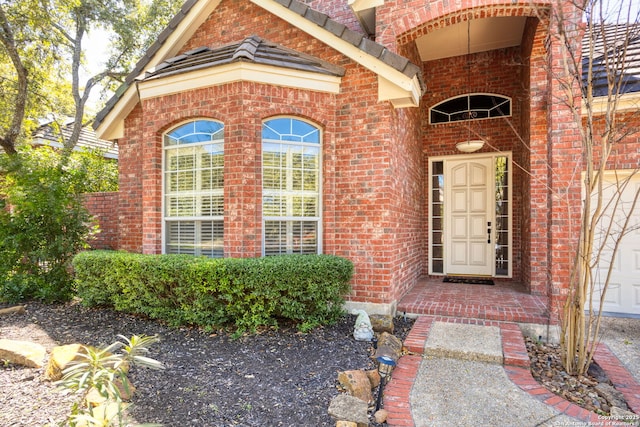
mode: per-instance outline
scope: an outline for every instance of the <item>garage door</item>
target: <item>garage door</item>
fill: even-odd
[[[627,215],[631,215],[628,232],[623,237],[617,254],[614,260],[611,278],[605,295],[604,312],[626,315],[640,315],[640,199],[632,211],[633,201],[636,193],[640,188],[640,177],[637,173],[627,185],[621,196],[621,203],[615,210],[611,208],[606,211],[605,220],[598,225],[598,239],[606,239],[607,246],[599,263],[599,268],[595,270],[596,279],[594,296],[598,298],[603,290],[603,286],[611,259],[614,240],[611,235],[619,234],[620,226]],[[611,173],[607,178],[605,189],[606,198],[611,201],[617,187],[615,174]],[[606,227],[612,217],[614,221],[613,233],[607,238]],[[618,175],[618,180],[624,178]],[[594,298],[594,304],[598,300]]]

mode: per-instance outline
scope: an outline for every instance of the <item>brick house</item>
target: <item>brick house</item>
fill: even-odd
[[[549,21],[551,3],[478,1],[442,2],[385,0],[188,0],[129,76],[124,86],[97,117],[95,127],[99,138],[117,141],[120,155],[120,192],[107,202],[118,208],[117,248],[141,253],[188,253],[211,256],[252,257],[283,253],[328,253],[346,257],[355,263],[349,306],[390,313],[417,286],[441,286],[443,276],[491,277],[501,289],[513,289],[543,305],[543,317],[508,319],[534,322],[544,318],[554,324],[566,288],[581,197],[579,131],[569,110],[558,100],[559,84],[546,69],[562,67],[559,45]],[[502,293],[483,295],[489,304]]]

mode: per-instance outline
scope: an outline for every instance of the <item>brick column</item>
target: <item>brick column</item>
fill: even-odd
[[[575,254],[580,227],[582,153],[583,149],[580,128],[580,119],[576,120],[570,105],[580,105],[580,90],[575,86],[569,94],[561,83],[573,82],[574,86],[577,82],[574,75],[565,75],[565,61],[568,54],[578,54],[582,33],[579,28],[580,16],[570,5],[565,4],[564,19],[561,23],[568,37],[573,38],[574,52],[566,52],[564,43],[557,35],[558,24],[556,15],[551,18],[551,32],[549,48],[550,88],[551,95],[549,113],[549,159],[550,169],[549,180],[551,191],[549,201],[550,217],[548,258],[550,277],[550,308],[552,321],[558,319],[568,290],[570,272]]]

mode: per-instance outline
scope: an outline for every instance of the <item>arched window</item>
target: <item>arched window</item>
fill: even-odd
[[[511,116],[511,99],[497,94],[467,94],[450,98],[435,105],[430,108],[430,123],[433,124],[480,119]]]
[[[286,254],[288,253],[313,254],[320,252],[321,202],[320,191],[321,137],[319,128],[304,121],[295,118],[283,117],[265,121],[262,128],[263,236],[263,254],[268,255]]]
[[[224,180],[223,170],[224,164],[224,124],[210,120],[194,120],[181,125],[168,132],[164,136],[164,252],[219,257],[223,257],[223,224],[224,202],[223,194]]]

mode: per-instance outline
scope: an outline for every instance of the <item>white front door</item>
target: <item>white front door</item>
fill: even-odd
[[[451,275],[461,275],[490,276],[494,274],[495,242],[492,242],[495,198],[493,158],[469,159],[462,160],[449,160],[445,162],[444,176],[445,204],[444,208],[445,224],[444,242],[445,250],[445,273]]]

